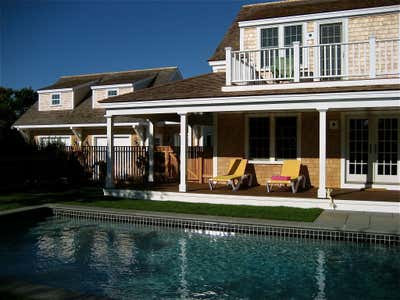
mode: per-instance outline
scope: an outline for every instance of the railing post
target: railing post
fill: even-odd
[[[300,82],[300,42],[297,41],[293,43],[294,51],[293,72],[294,70],[294,82]]]
[[[370,36],[369,41],[369,50],[370,68],[370,78],[376,78],[376,40],[375,36]]]
[[[230,86],[232,82],[232,52],[232,48],[231,47],[227,47],[225,48],[226,56],[226,86]]]
[[[108,116],[106,117],[107,127],[107,155],[106,159],[107,165],[106,184],[106,188],[114,188],[114,146],[113,125],[113,118],[112,116]]]

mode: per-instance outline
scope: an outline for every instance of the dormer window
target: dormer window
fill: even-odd
[[[51,97],[51,105],[59,105],[61,104],[60,95],[61,94],[52,94]]]
[[[118,94],[118,90],[116,89],[111,89],[107,91],[107,95],[108,99],[110,97],[117,96]]]

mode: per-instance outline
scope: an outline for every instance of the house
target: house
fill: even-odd
[[[60,77],[53,85],[38,89],[39,99],[31,108],[16,121],[13,127],[20,131],[26,139],[33,140],[39,144],[55,142],[59,142],[69,146],[106,146],[106,127],[105,110],[99,101],[128,93],[133,93],[147,88],[182,79],[182,75],[177,67],[160,68],[90,74]],[[115,145],[124,146],[141,145],[145,144],[147,127],[143,120],[130,117],[119,117],[115,122],[116,130]],[[161,122],[156,123],[156,144],[162,145],[164,143],[170,144],[179,143],[178,126],[172,122]]]
[[[180,171],[179,190],[188,199],[196,194],[188,193],[187,172],[188,122],[192,124],[206,120],[212,124],[213,148],[213,176],[225,172],[231,158],[248,158],[248,171],[253,173],[258,183],[265,186],[267,178],[279,173],[284,159],[299,159],[309,185],[317,187],[315,198],[326,199],[327,188],[346,189],[376,188],[390,190],[400,190],[400,151],[399,147],[400,131],[400,66],[399,62],[400,40],[400,6],[397,0],[295,0],[273,2],[243,6],[209,60],[212,72],[100,101],[106,110],[107,134],[111,146],[117,118],[124,117],[142,118],[149,115],[166,121],[180,119]],[[113,195],[130,192],[114,189],[113,164],[109,162],[106,193]],[[114,155],[109,146],[108,159],[112,163]],[[179,194],[168,194],[169,199],[179,199]],[[155,191],[152,198],[166,198]],[[325,208],[327,202],[314,201],[312,205],[319,203]],[[131,191],[137,198],[141,193]],[[392,198],[400,198],[396,191]]]

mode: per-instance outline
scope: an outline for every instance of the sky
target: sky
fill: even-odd
[[[185,78],[212,71],[207,62],[242,5],[269,1],[247,0],[146,0],[95,1],[91,0],[72,1],[2,0],[0,4],[0,86],[15,88],[31,87],[37,89],[55,82],[60,76],[170,66],[178,66]]]

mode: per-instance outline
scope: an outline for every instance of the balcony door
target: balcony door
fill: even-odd
[[[320,76],[323,78],[339,78],[342,73],[342,51],[340,43],[344,42],[343,41],[343,32],[342,23],[331,23],[327,24],[319,24],[319,43],[322,45],[319,47],[320,67]]]
[[[398,184],[400,180],[399,170],[400,166],[400,154],[399,150],[400,134],[400,116],[375,116],[355,117],[351,117],[347,119],[347,136],[346,181],[369,184]]]

